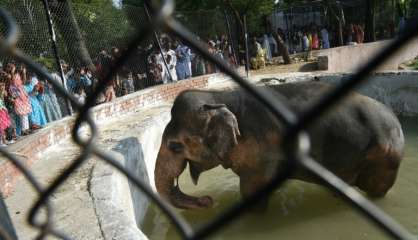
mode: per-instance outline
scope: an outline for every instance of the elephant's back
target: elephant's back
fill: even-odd
[[[344,169],[348,172],[359,166],[370,151],[378,146],[388,146],[391,150],[397,154],[402,155],[404,144],[404,136],[399,121],[393,112],[387,107],[381,103],[366,96],[353,92],[342,102],[322,117],[308,129],[311,137],[312,147],[312,153],[316,159],[332,169]],[[328,92],[332,90],[333,86],[320,82],[306,82],[302,83],[294,83],[275,86],[272,88],[286,99],[284,100],[290,109],[298,113],[303,112],[312,107]]]
[[[401,130],[401,126],[399,121],[393,111],[383,104],[371,98],[352,91],[342,102],[334,107],[319,120],[319,122],[327,122],[338,125],[338,122],[350,126],[359,127],[360,124],[376,131],[390,132],[388,131],[393,128]],[[313,107],[328,93],[333,90],[333,86],[329,84],[320,82],[302,82],[300,83],[292,83],[273,86],[273,90],[279,94],[282,101],[293,111],[297,114],[305,112]]]

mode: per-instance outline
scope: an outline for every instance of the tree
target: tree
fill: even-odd
[[[251,23],[256,24],[256,26],[250,25],[249,27],[250,31],[256,31],[260,28],[265,16],[269,15],[273,12],[274,6],[274,2],[271,0],[263,0],[259,1],[247,0],[221,0],[221,3],[224,8],[228,9],[232,12],[236,19],[238,23],[241,30],[243,30],[244,23],[242,18],[247,15],[248,22]]]
[[[367,0],[366,3],[366,9],[365,28],[365,42],[372,42],[376,41],[376,0]]]
[[[274,0],[257,0],[259,1],[251,0],[177,0],[176,3],[176,11],[189,11],[208,10],[219,9],[224,10],[224,9],[228,10],[233,14],[239,25],[241,32],[243,29],[243,16],[247,16],[248,19],[251,24],[249,27],[250,31],[256,31],[259,29],[265,15],[269,15],[272,13],[274,6]],[[145,0],[122,0],[123,5],[143,6]]]
[[[116,46],[121,47],[125,44],[133,32],[129,22],[127,21],[124,9],[115,6],[111,0],[101,1],[94,0],[90,3],[83,3],[82,1],[78,0],[79,1],[72,4],[74,14],[76,18],[81,33],[88,49],[93,57],[102,50],[108,50],[111,48]]]
[[[35,57],[38,57],[40,53],[46,51],[50,48],[44,44],[45,40],[49,40],[49,38],[45,38],[45,36],[40,36],[39,32],[42,32],[42,29],[46,27],[46,24],[38,23],[40,22],[35,20],[39,16],[45,15],[43,9],[36,8],[34,3],[29,0],[13,0],[2,6],[7,8],[11,13],[16,20],[21,30],[21,33],[25,35],[19,39],[18,46],[21,48],[28,54]]]
[[[61,35],[64,40],[68,52],[72,52],[69,55],[71,62],[77,66],[86,66],[90,68],[90,69],[94,69],[94,65],[91,58],[81,33],[76,19],[71,8],[69,0],[48,0],[49,2],[51,13],[53,17],[55,23]]]
[[[340,46],[344,45],[343,32],[343,27],[345,24],[345,20],[344,11],[340,3],[334,0],[328,0],[326,1],[325,2],[325,7],[327,7],[329,9],[332,14],[332,15],[336,20],[338,25],[337,30],[338,28],[338,41]]]
[[[278,45],[278,49],[280,54],[283,58],[285,64],[292,64],[292,61],[290,57],[288,49],[279,33],[278,35],[278,33],[273,34],[273,35]]]
[[[399,16],[403,17],[414,16],[417,14],[418,14],[418,0],[395,0],[397,5],[398,11]]]

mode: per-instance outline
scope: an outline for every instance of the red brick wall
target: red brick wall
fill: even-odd
[[[94,108],[92,112],[95,120],[98,121],[137,111],[145,106],[158,104],[174,100],[177,95],[183,91],[188,89],[203,88],[207,88],[209,84],[209,78],[214,77],[222,78],[222,75],[209,75],[181,81],[175,83],[158,86],[116,99],[114,102],[101,105]],[[36,133],[6,148],[11,152],[17,155],[29,169],[35,161],[42,158],[42,154],[47,148],[56,144],[70,136],[75,117],[69,117],[53,123]],[[0,190],[4,197],[10,196],[21,174],[6,158],[0,158]]]

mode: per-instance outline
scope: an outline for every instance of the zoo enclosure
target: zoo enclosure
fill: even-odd
[[[176,226],[184,239],[202,239],[212,234],[223,227],[235,218],[241,215],[259,201],[266,197],[290,177],[296,166],[302,166],[328,184],[331,190],[340,194],[351,205],[390,236],[396,239],[417,239],[414,235],[406,230],[378,208],[349,186],[309,157],[309,137],[302,131],[322,116],[324,112],[344,98],[349,92],[365,80],[370,72],[399,49],[402,45],[416,35],[418,27],[417,19],[413,20],[403,35],[390,45],[368,64],[332,92],[325,96],[322,101],[300,116],[295,115],[274,97],[252,86],[249,82],[238,75],[234,69],[229,68],[227,64],[208,53],[204,45],[186,28],[173,18],[173,1],[167,0],[154,11],[152,24],[132,33],[132,40],[126,45],[126,49],[106,77],[99,84],[97,88],[84,104],[79,103],[73,96],[40,65],[15,47],[18,38],[16,21],[2,9],[0,15],[4,24],[5,37],[0,39],[0,48],[2,55],[23,63],[44,78],[56,88],[57,92],[69,99],[79,112],[73,132],[74,141],[81,146],[81,153],[69,167],[57,177],[55,181],[43,189],[26,167],[22,165],[19,159],[4,148],[0,148],[0,153],[15,165],[33,186],[39,195],[39,199],[32,209],[28,220],[30,224],[41,231],[38,239],[44,239],[47,235],[52,235],[62,239],[69,239],[64,233],[54,228],[51,218],[52,210],[50,203],[50,199],[55,190],[90,156],[94,155],[110,164],[126,175],[134,184],[148,195],[167,215]],[[259,191],[250,198],[236,205],[208,224],[196,230],[192,230],[186,222],[174,214],[170,206],[153,193],[147,186],[133,176],[129,170],[124,169],[111,157],[96,146],[95,141],[97,131],[96,126],[89,113],[89,109],[95,105],[95,101],[100,91],[104,90],[106,84],[110,81],[113,74],[120,69],[137,47],[138,43],[152,35],[153,30],[158,27],[164,27],[190,45],[199,53],[217,66],[258,99],[265,104],[268,109],[287,126],[284,148],[287,159],[272,182]],[[79,136],[77,131],[83,123],[87,124],[93,133],[90,139],[83,139]],[[5,239],[15,239],[6,223],[0,226],[0,236]],[[36,221],[41,209],[47,212],[45,221],[40,222]]]

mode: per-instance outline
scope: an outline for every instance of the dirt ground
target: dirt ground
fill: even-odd
[[[311,59],[306,62],[296,55],[297,56],[292,56],[292,59],[293,63],[288,65],[285,65],[282,60],[281,57],[273,59],[273,64],[269,64],[264,68],[257,70],[252,70],[249,72],[253,75],[273,74],[278,73],[302,72],[310,72],[317,71],[318,69],[318,64],[316,59]]]

